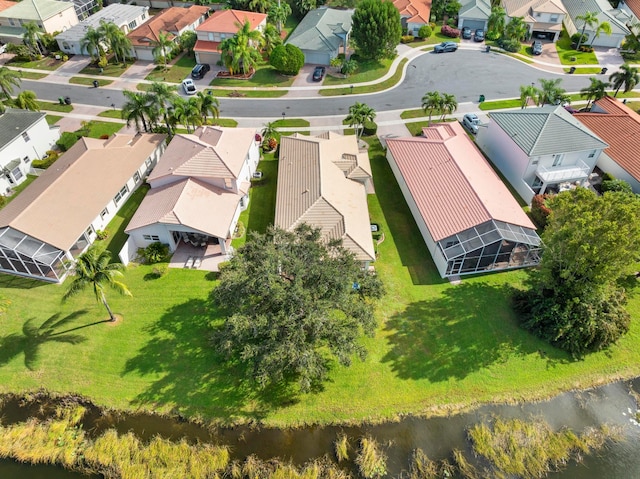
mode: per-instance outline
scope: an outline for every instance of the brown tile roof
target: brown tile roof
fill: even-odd
[[[349,179],[351,175],[370,178],[370,169],[367,154],[359,152],[356,137],[331,133],[313,137],[304,136],[298,134],[281,138],[276,204],[275,225],[285,229],[292,229],[300,223],[307,223],[321,229],[321,234],[326,238],[343,240],[343,245],[355,254],[359,261],[372,261],[375,257],[371,233],[365,186],[355,178]]]
[[[165,141],[166,135],[155,134],[133,135],[117,134],[109,140],[82,138],[7,206],[0,211],[0,227],[9,226],[65,251],[69,250],[80,236],[95,219],[158,146]]]
[[[14,6],[18,4],[18,2],[5,0],[0,0],[0,11],[2,11]]]
[[[256,130],[251,128],[200,127],[192,134],[177,134],[168,146],[160,161],[149,176],[148,181],[152,184],[162,178],[171,176],[176,177],[222,178],[237,179],[243,166],[248,151],[255,139]]]
[[[246,193],[242,192],[237,194],[232,191],[221,189],[194,178],[186,178],[180,181],[161,187],[153,188],[149,191],[127,227],[127,233],[140,228],[158,223],[166,224],[183,225],[208,235],[212,235],[221,238],[227,238],[239,202]]]
[[[438,241],[493,219],[533,229],[535,227],[500,179],[470,139],[460,124],[456,122],[438,124],[423,129],[425,137],[419,137],[387,139],[387,146],[434,240]]]
[[[206,32],[236,34],[238,30],[238,24],[242,25],[248,20],[253,31],[262,23],[266,21],[268,15],[254,12],[226,9],[228,10],[219,10],[215,12],[204,22],[196,28],[196,31]]]
[[[610,145],[604,151],[607,155],[637,180],[640,181],[640,115],[615,98],[607,96],[595,102],[592,112],[573,114],[578,119],[597,135]],[[600,112],[593,112],[595,110]]]
[[[205,6],[196,6],[194,5],[187,8],[177,7],[173,7],[163,10],[129,33],[127,36],[134,46],[138,46],[147,45],[158,40],[158,34],[161,32],[168,32],[172,38],[176,35],[180,33],[183,29],[197,21],[198,19],[207,15],[209,8]]]
[[[432,0],[393,0],[393,4],[398,10],[401,17],[406,17],[408,22],[417,23],[423,23],[428,24],[430,21],[430,13],[432,4]]]
[[[635,15],[636,17],[640,18],[640,0],[625,0],[624,2]]]
[[[202,52],[215,53],[221,51],[219,47],[221,42],[208,41],[202,40],[197,40],[193,50],[197,52]]]

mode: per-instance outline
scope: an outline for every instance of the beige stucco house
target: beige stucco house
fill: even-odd
[[[61,32],[75,25],[79,22],[73,3],[64,1],[50,0],[24,0],[0,12],[0,42],[21,44],[24,32],[23,25],[30,22],[35,22],[43,32],[48,33]]]

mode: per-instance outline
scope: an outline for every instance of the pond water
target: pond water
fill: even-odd
[[[241,460],[252,454],[264,459],[276,457],[300,465],[310,460],[332,453],[334,440],[342,432],[354,440],[364,436],[371,436],[383,445],[388,456],[389,477],[396,477],[407,470],[412,450],[422,448],[429,457],[436,460],[450,457],[452,449],[461,449],[469,459],[473,457],[466,436],[466,429],[476,423],[489,421],[492,417],[543,420],[555,429],[567,427],[577,432],[604,424],[621,426],[625,438],[623,442],[611,444],[605,449],[586,458],[582,464],[570,463],[566,469],[549,477],[567,479],[611,479],[640,477],[640,426],[635,420],[637,405],[630,391],[640,391],[640,379],[627,382],[620,382],[590,390],[562,394],[548,401],[518,405],[486,405],[472,411],[448,417],[426,419],[410,417],[394,422],[376,425],[312,427],[293,429],[256,428],[244,427],[210,429],[189,423],[148,415],[134,415],[103,413],[91,406],[83,424],[84,428],[92,434],[98,435],[107,429],[114,428],[121,433],[132,431],[142,439],[147,440],[157,435],[170,439],[187,438],[192,441],[212,442],[231,446],[232,458]],[[43,477],[60,479],[85,477],[56,468],[34,468],[3,460],[0,464],[0,477],[33,479]],[[23,421],[27,416],[51,413],[47,408],[38,403],[23,407],[16,401],[7,401],[1,410],[4,424]],[[45,469],[51,472],[47,476],[38,475]],[[11,466],[18,467],[12,472]]]

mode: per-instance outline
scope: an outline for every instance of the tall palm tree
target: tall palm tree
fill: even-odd
[[[191,127],[195,128],[202,124],[202,119],[197,98],[192,96],[187,102],[179,96],[175,102],[173,107],[172,114],[175,122],[183,125],[187,128],[187,132],[191,134]]]
[[[262,130],[262,136],[264,139],[269,138],[273,138],[277,139],[278,135],[278,131],[275,122],[269,122],[264,125],[264,126]]]
[[[540,92],[535,86],[531,85],[527,85],[523,86],[520,86],[520,105],[522,110],[527,107],[530,99],[531,100],[537,103]]]
[[[115,23],[102,20],[98,29],[98,30],[104,38],[113,52],[115,57],[116,63],[119,63],[121,57],[124,64],[127,53],[131,51],[131,42],[125,34]]]
[[[594,28],[599,24],[597,13],[589,11],[587,11],[582,15],[576,16],[576,20],[583,22],[580,38],[576,47],[576,50],[579,50],[582,43],[583,36],[585,31],[587,27]]]
[[[538,101],[541,106],[543,106],[547,103],[554,104],[566,97],[566,90],[560,87],[561,79],[557,78],[558,79],[539,79],[541,87]]]
[[[270,23],[266,25],[263,33],[264,45],[264,50],[268,57],[270,56],[274,48],[282,43],[282,39],[278,30],[273,24]]]
[[[627,93],[636,87],[640,82],[640,76],[637,68],[631,66],[627,63],[621,65],[620,70],[612,74],[609,78],[615,91],[614,97],[616,97],[620,89],[624,86],[624,92]]]
[[[87,52],[93,61],[95,62],[99,61],[102,51],[102,46],[103,38],[101,32],[90,26],[89,26],[85,34],[81,40],[81,51]]]
[[[456,97],[452,94],[444,93],[442,97],[442,101],[441,106],[442,115],[441,120],[444,121],[447,114],[452,114],[456,110],[458,105]]]
[[[267,13],[269,9],[270,5],[270,1],[268,0],[251,0],[248,4],[249,10],[253,12],[263,13]]]
[[[529,32],[527,24],[524,21],[524,17],[514,17],[507,24],[504,31],[507,38],[514,40],[523,41],[527,36]]]
[[[586,108],[589,109],[592,101],[596,101],[606,96],[606,90],[611,86],[609,82],[605,82],[600,80],[595,77],[590,77],[590,85],[580,90],[580,95],[588,100]]]
[[[162,60],[165,71],[167,66],[167,61],[168,55],[173,47],[174,43],[172,34],[167,32],[159,32],[157,41],[152,41],[151,44],[154,48],[153,47],[152,53],[157,62],[160,58]]]
[[[13,87],[20,87],[21,83],[21,79],[19,73],[10,69],[6,67],[0,67],[0,90],[6,99],[10,99],[13,92]]]
[[[237,39],[234,35],[234,37],[227,38],[220,43],[219,48],[221,52],[221,60],[224,65],[232,76],[235,71],[235,67],[233,53],[236,48]]]
[[[364,123],[367,121],[373,121],[376,115],[375,111],[370,107],[363,103],[356,102],[355,104],[350,106],[349,113],[345,119],[350,127],[354,127],[359,140],[364,130]]]
[[[234,36],[235,40],[231,54],[235,68],[240,70],[245,74],[254,70],[260,57],[259,50],[264,41],[262,33],[258,30],[252,30],[250,21],[246,21],[242,24],[235,23],[239,30]]]
[[[121,112],[121,118],[126,121],[128,127],[133,122],[135,123],[137,131],[140,132],[140,123],[142,123],[144,131],[147,132],[148,128],[146,119],[150,109],[148,96],[145,93],[126,90],[121,91],[127,100],[123,106]]]
[[[426,93],[422,98],[422,107],[423,111],[429,115],[428,120],[428,126],[432,125],[431,124],[432,115],[434,111],[440,111],[443,102],[443,98],[439,91],[432,91]]]
[[[496,38],[500,38],[503,34],[505,29],[506,19],[506,10],[500,5],[492,7],[490,17],[489,15],[487,26],[488,31],[492,36]]]
[[[40,106],[37,101],[37,97],[35,92],[28,90],[24,90],[18,94],[14,100],[14,104],[17,108],[26,110],[35,111],[40,111]]]
[[[203,124],[206,124],[208,116],[210,116],[215,119],[219,117],[219,100],[211,94],[206,94],[200,90],[196,95],[196,99],[198,100],[198,105],[201,116],[202,116]]]
[[[158,82],[152,83],[147,91],[147,100],[150,106],[150,110],[155,110],[163,117],[169,138],[173,136],[168,113],[170,107],[177,96],[176,92],[177,88],[176,86]]]
[[[291,8],[288,2],[281,0],[272,2],[268,11],[268,19],[276,24],[278,31],[281,32],[282,28],[285,23],[287,18],[291,15]]]
[[[612,31],[612,28],[610,23],[605,21],[606,22],[599,23],[596,28],[594,36],[591,42],[591,46],[595,40],[595,39],[599,37],[601,32],[603,32],[607,35],[611,35]]]
[[[110,263],[111,257],[111,253],[97,245],[91,245],[87,251],[78,257],[74,268],[75,278],[63,296],[63,302],[83,291],[86,287],[91,286],[94,292],[97,301],[102,303],[108,311],[111,322],[116,320],[106,300],[105,291],[107,286],[122,295],[127,296],[132,296],[127,286],[119,280],[123,275],[122,271],[125,267],[120,263]]]
[[[26,46],[29,47],[30,51],[34,55],[42,55],[42,50],[40,46],[39,40],[42,34],[42,32],[36,23],[32,21],[23,24],[24,33],[23,36],[23,41]]]

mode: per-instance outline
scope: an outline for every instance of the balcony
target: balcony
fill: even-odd
[[[569,166],[545,167],[541,165],[536,171],[536,175],[546,184],[553,184],[561,182],[574,181],[580,181],[586,179],[591,172],[591,168],[579,159],[576,164]]]

